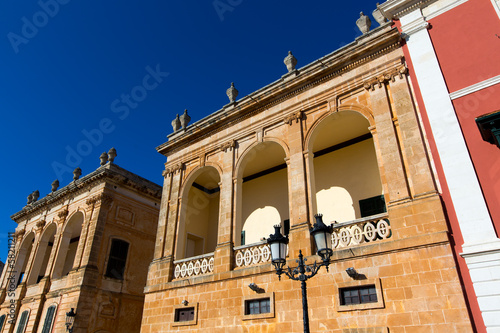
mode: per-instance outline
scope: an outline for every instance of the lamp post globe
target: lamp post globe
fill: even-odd
[[[322,218],[322,214],[316,214],[315,216],[316,222],[310,230],[310,235],[314,238],[317,250],[317,254],[321,257],[323,261],[323,265],[325,265],[327,270],[329,265],[330,259],[333,253],[332,246],[332,241],[331,237],[333,232],[333,225],[328,226],[324,224]]]
[[[280,281],[281,275],[283,272],[282,268],[283,268],[286,262],[287,249],[287,245],[289,241],[288,237],[282,235],[280,229],[281,229],[280,225],[274,225],[275,233],[270,235],[271,236],[267,239],[267,243],[269,244],[271,252],[272,263],[276,269]]]

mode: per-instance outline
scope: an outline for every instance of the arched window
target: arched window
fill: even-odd
[[[118,239],[112,239],[105,276],[116,279],[123,280],[124,276],[125,267],[128,253],[129,243],[125,241]]]
[[[69,274],[75,263],[75,259],[83,223],[84,219],[82,212],[76,212],[69,220],[64,230],[60,239],[60,244],[53,271],[53,278],[57,279]]]
[[[56,307],[55,305],[48,307],[47,312],[45,318],[43,327],[41,333],[50,333],[52,327],[54,315],[55,313]]]
[[[22,312],[22,313],[19,320],[18,325],[16,332],[17,333],[24,333],[28,319],[29,311],[25,310],[27,311]]]

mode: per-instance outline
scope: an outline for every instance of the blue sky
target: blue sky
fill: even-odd
[[[287,72],[282,60],[291,49],[301,67],[351,42],[361,34],[355,24],[361,10],[366,14],[375,9],[375,1],[344,2],[324,1],[285,1],[238,0],[121,1],[117,4],[97,1],[62,0],[5,0],[0,3],[0,36],[0,106],[3,119],[0,124],[3,156],[0,166],[2,189],[0,235],[0,260],[5,261],[7,250],[7,232],[15,229],[16,225],[9,217],[26,205],[26,197],[35,190],[40,190],[40,199],[50,192],[52,182],[58,178],[62,188],[72,180],[71,171],[78,165],[86,175],[99,167],[99,155],[114,146],[118,154],[115,163],[161,185],[165,158],[155,151],[155,147],[165,142],[172,131],[171,121],[186,108],[194,122],[218,110],[229,101],[224,91],[234,82],[240,98],[274,81]],[[379,26],[372,17],[372,28]],[[136,97],[135,101],[126,97],[132,94]]]

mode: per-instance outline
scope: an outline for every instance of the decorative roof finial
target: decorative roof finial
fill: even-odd
[[[52,185],[51,191],[54,192],[58,189],[59,185],[59,182],[57,178],[56,180],[52,182],[51,187]]]
[[[74,169],[73,174],[74,175],[73,179],[74,181],[78,180],[82,173],[82,172],[81,168],[78,167]]]
[[[108,159],[110,163],[114,163],[114,159],[116,158],[117,154],[116,150],[113,146],[108,152]]]
[[[293,55],[291,51],[288,51],[288,53],[287,57],[284,58],[284,62],[287,68],[289,73],[294,71],[297,63],[297,60]]]
[[[103,152],[100,156],[100,165],[102,166],[106,164],[108,160],[108,154],[105,152]]]
[[[27,198],[27,205],[31,204],[33,201],[33,193],[30,193]]]
[[[185,129],[189,123],[191,119],[187,112],[187,109],[185,109],[183,114],[180,117],[180,123],[183,129]]]
[[[176,114],[176,117],[172,122],[173,131],[176,132],[181,128],[181,123],[180,121],[179,116],[180,115]]]
[[[231,87],[226,90],[226,93],[230,101],[230,103],[235,103],[236,97],[237,97],[239,92],[238,91],[234,86],[234,82],[232,82],[231,85]]]
[[[365,34],[370,30],[371,25],[371,21],[368,16],[364,15],[363,12],[360,12],[360,17],[356,22],[356,24],[362,33]]]

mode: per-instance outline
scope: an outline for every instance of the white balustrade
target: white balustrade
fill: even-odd
[[[333,249],[354,246],[364,243],[387,239],[392,236],[391,227],[386,213],[384,213],[343,223],[333,224],[334,229],[332,235],[332,245]]]
[[[196,276],[213,273],[214,263],[214,253],[209,253],[202,255],[198,256],[175,261],[174,262],[174,279],[185,278],[193,276]]]
[[[236,267],[244,267],[258,264],[271,261],[271,254],[269,245],[264,241],[263,242],[255,243],[247,245],[239,246],[234,248],[235,254]]]

